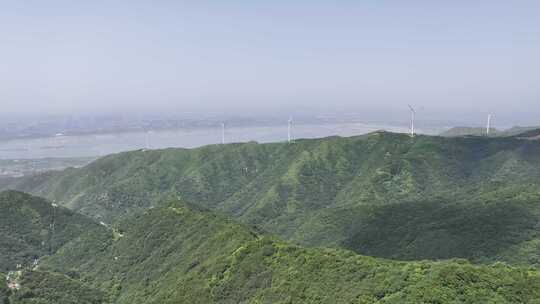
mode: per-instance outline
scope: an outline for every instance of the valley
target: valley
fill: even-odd
[[[489,301],[504,303],[531,303],[540,297],[540,274],[533,270],[499,264],[488,266],[475,266],[464,260],[403,262],[361,256],[345,250],[325,248],[309,248],[288,244],[272,236],[195,205],[169,200],[160,206],[126,218],[115,224],[113,229],[99,225],[89,225],[86,231],[54,252],[41,257],[38,268],[22,271],[19,290],[3,291],[7,303],[53,303],[205,303],[388,303],[421,303],[439,299],[453,299],[462,303],[475,303]],[[12,199],[33,199],[27,195],[11,192]]]

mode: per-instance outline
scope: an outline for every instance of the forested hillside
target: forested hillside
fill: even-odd
[[[0,299],[1,303],[14,304],[102,304],[110,303],[106,294],[102,291],[88,286],[78,279],[74,279],[62,274],[39,271],[25,271],[22,276],[20,283],[22,287],[18,290],[10,291],[5,290],[4,294],[1,293],[4,286],[0,287]]]
[[[540,298],[540,277],[537,271],[511,267],[501,264],[490,266],[474,266],[465,261],[427,262],[398,262],[361,256],[345,250],[316,248],[308,249],[288,244],[196,206],[175,202],[126,218],[117,225],[116,233],[112,234],[103,229],[96,229],[64,246],[54,255],[43,260],[42,269],[65,273],[92,286],[87,288],[101,289],[115,303],[306,303],[533,303]]]
[[[376,132],[363,136],[344,138],[334,137],[285,143],[263,144],[251,143],[208,146],[196,149],[171,149],[151,151],[137,151],[108,156],[82,168],[44,174],[11,182],[7,187],[26,191],[55,200],[67,207],[108,223],[114,222],[131,213],[137,213],[158,205],[161,200],[179,199],[223,212],[243,222],[304,245],[344,247],[362,254],[408,260],[462,257],[477,262],[506,261],[517,264],[538,265],[540,244],[540,142],[533,137],[505,137],[501,138],[410,136],[383,132]]]
[[[455,127],[441,133],[440,135],[446,137],[472,136],[486,136],[486,127]],[[527,127],[516,126],[504,130],[500,130],[495,128],[491,128],[489,136],[494,137],[502,137],[517,136],[526,132],[539,129],[539,126],[533,127]]]
[[[55,207],[49,202],[41,198],[14,191],[0,192],[0,272],[7,272],[11,270],[16,270],[18,263],[23,267],[32,265],[34,261],[44,255],[54,253],[58,248],[87,230],[97,226],[93,221],[86,217],[75,213],[63,207]]]
[[[3,303],[7,302],[6,298],[8,297],[9,293],[9,291],[6,284],[3,282],[1,282],[0,287],[0,301],[4,302]],[[6,274],[4,274],[0,272],[0,278],[2,278],[2,281],[5,277],[6,279]]]

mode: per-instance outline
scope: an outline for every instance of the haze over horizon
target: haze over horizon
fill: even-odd
[[[540,21],[537,17],[540,3],[526,0],[517,4],[504,1],[454,1],[450,3],[371,1],[356,3],[345,1],[336,2],[276,1],[269,3],[238,1],[223,3],[202,0],[196,3],[165,1],[150,4],[140,1],[94,2],[48,1],[7,1],[0,12],[0,83],[1,114],[27,114],[35,115],[132,112],[209,111],[220,113],[236,112],[262,114],[273,112],[340,112],[357,111],[380,117],[401,111],[410,103],[424,111],[424,119],[474,121],[492,111],[502,120],[514,124],[534,124],[540,111]]]

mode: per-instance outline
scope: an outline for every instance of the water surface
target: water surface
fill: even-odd
[[[174,147],[192,148],[210,144],[216,144],[221,142],[222,133],[221,128],[209,129],[210,128],[199,129],[165,130],[146,132],[140,132],[50,137],[46,138],[21,139],[5,141],[0,141],[0,159],[21,159],[85,157],[101,156],[114,153],[145,148],[157,149],[161,148]],[[293,138],[316,138],[336,135],[343,136],[350,136],[363,134],[382,129],[397,132],[407,132],[407,127],[354,123],[338,123],[340,124],[295,125],[292,132]],[[255,141],[263,143],[268,142],[277,142],[287,140],[287,125],[283,126],[267,126],[235,127],[227,128],[225,136],[227,142],[242,142]]]

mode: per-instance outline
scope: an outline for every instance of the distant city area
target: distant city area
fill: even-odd
[[[76,168],[81,167],[96,159],[92,157],[88,157],[84,158],[53,158],[31,159],[18,159],[4,160],[0,159],[0,178],[13,178],[25,176],[53,170],[60,170],[71,167]]]

